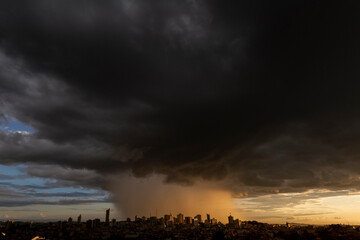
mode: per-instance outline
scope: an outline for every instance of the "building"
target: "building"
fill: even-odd
[[[72,222],[72,218],[70,216],[68,219],[68,222],[71,226]]]
[[[94,219],[93,222],[93,228],[96,228],[100,227],[101,223],[100,219]]]
[[[115,226],[116,224],[116,219],[112,219],[111,224],[111,226]]]
[[[185,224],[192,224],[192,218],[190,217],[185,217]]]
[[[234,220],[234,226],[235,228],[239,228],[240,227],[241,221],[239,219],[235,219],[237,220]]]
[[[184,224],[184,215],[180,213],[177,215],[177,223],[180,224]]]
[[[89,229],[93,229],[94,225],[93,224],[93,220],[87,220],[86,225],[87,228]]]
[[[210,214],[207,214],[207,216],[206,223],[210,224],[211,223]]]
[[[81,223],[81,213],[78,217],[77,222],[78,225],[82,224]]]
[[[164,220],[166,225],[169,226],[167,225],[172,225],[174,222],[174,218],[171,214],[169,215],[164,215]]]
[[[234,223],[234,219],[233,216],[230,215],[228,218],[228,222],[229,224],[233,224]]]
[[[106,218],[105,223],[108,225],[110,222],[110,208],[106,210]]]
[[[149,220],[149,222],[151,226],[155,226],[157,223],[157,217],[155,216],[151,216]]]
[[[201,214],[199,214],[194,217],[194,221],[198,221],[196,222],[200,223],[202,222]]]

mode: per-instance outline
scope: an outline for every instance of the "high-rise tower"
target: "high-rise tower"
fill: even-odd
[[[184,215],[180,213],[177,215],[177,223],[179,224],[183,224],[184,222]]]
[[[80,225],[81,223],[81,215],[79,215],[77,220],[77,224]]]
[[[110,208],[106,210],[106,218],[105,223],[108,224],[110,223]]]
[[[230,213],[230,217],[229,215],[228,220],[229,224],[233,224],[234,222],[234,220],[233,215],[232,217]]]

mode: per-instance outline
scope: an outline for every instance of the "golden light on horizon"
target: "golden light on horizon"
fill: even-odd
[[[162,216],[165,214],[170,214],[174,215],[181,213],[187,216],[193,216],[200,214],[204,216],[208,213],[222,222],[226,222],[229,212],[236,212],[234,199],[232,197],[231,192],[224,190],[214,186],[208,182],[203,182],[190,186],[183,186],[175,184],[168,184],[163,182],[164,176],[156,175],[142,179],[126,175],[118,176],[112,180],[117,184],[113,184],[111,190],[114,194],[115,204],[124,217],[127,216],[132,217],[136,215],[145,216],[154,215]]]

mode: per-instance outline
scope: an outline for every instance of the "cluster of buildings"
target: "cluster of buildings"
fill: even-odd
[[[209,213],[204,220],[200,214],[193,217],[185,216],[181,213],[174,216],[171,214],[167,214],[159,218],[155,216],[149,217],[141,216],[143,217],[136,216],[133,220],[129,218],[124,221],[116,221],[116,219],[110,219],[110,209],[107,209],[105,215],[105,222],[98,219],[90,219],[86,221],[82,221],[82,217],[80,214],[75,221],[71,217],[66,221],[61,221],[48,223],[18,222],[8,221],[0,225],[0,232],[4,235],[0,235],[0,239],[67,239],[97,239],[126,238],[136,238],[141,239],[147,237],[155,236],[160,239],[167,236],[176,236],[177,239],[191,239],[191,236],[207,236],[210,240],[213,234],[219,226],[224,226],[215,218],[211,218]],[[228,226],[239,227],[241,222],[237,219],[235,220],[230,215]]]
[[[165,226],[180,225],[184,224],[191,225],[195,225],[195,226],[203,223],[204,224],[213,224],[211,225],[217,224],[217,219],[215,218],[210,218],[210,214],[206,214],[206,219],[202,220],[202,216],[199,214],[194,217],[194,218],[189,216],[183,217],[185,216],[181,213],[177,214],[179,215],[173,216],[172,215],[172,214],[167,215],[167,214],[160,218],[158,218],[155,216],[148,218],[144,216],[143,217],[135,216],[135,222],[144,222],[142,223],[149,222],[154,224],[156,223],[160,223],[164,225]],[[128,217],[127,221],[131,221],[130,217],[129,219]]]
[[[71,217],[66,221],[50,222],[46,223],[20,222],[6,221],[8,222],[0,222],[0,240],[15,240],[27,239],[38,240],[42,239],[67,240],[75,239],[79,240],[92,239],[105,239],[109,240],[114,239],[181,239],[179,240],[191,239],[278,239],[360,239],[360,228],[356,226],[341,225],[315,226],[308,225],[304,226],[294,226],[290,224],[273,225],[254,221],[241,221],[230,215],[228,218],[228,223],[224,224],[211,217],[208,213],[204,220],[200,214],[193,217],[185,216],[180,213],[175,216],[169,214],[162,217],[138,217],[137,215],[133,221],[129,218],[125,221],[110,220],[110,209],[106,210],[105,221],[98,219],[83,221],[80,214],[75,222]]]

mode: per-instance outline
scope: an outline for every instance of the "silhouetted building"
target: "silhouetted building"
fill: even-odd
[[[172,215],[171,214],[169,215],[164,215],[164,221],[166,225],[170,225],[174,223],[174,219]]]
[[[183,224],[184,222],[184,215],[180,213],[177,215],[177,223],[179,224]]]
[[[72,224],[72,218],[70,216],[68,219],[68,223],[71,224]]]
[[[202,221],[201,215],[199,214],[195,216],[194,219],[196,221],[199,223],[203,222]]]
[[[112,219],[111,224],[113,226],[117,225],[116,224],[116,219]]]
[[[82,224],[81,223],[81,213],[78,217],[77,222],[78,225]]]
[[[185,217],[185,224],[192,224],[192,218],[190,217]]]
[[[209,223],[211,223],[210,214],[207,214],[207,220],[206,218],[207,223],[211,224]]]
[[[233,216],[230,215],[228,218],[228,222],[229,224],[233,224],[234,220]]]
[[[150,216],[150,223],[153,227],[157,222],[157,217],[156,216],[152,216],[151,218]]]
[[[93,220],[87,220],[86,222],[86,226],[88,229],[92,229],[94,227],[93,222]]]
[[[106,210],[106,216],[105,223],[108,224],[109,224],[110,220],[110,208]]]
[[[239,219],[235,219],[237,220],[234,220],[234,226],[235,228],[239,228],[240,226],[241,221]]]
[[[100,219],[94,219],[93,222],[93,228],[97,228],[100,227],[101,222]]]

